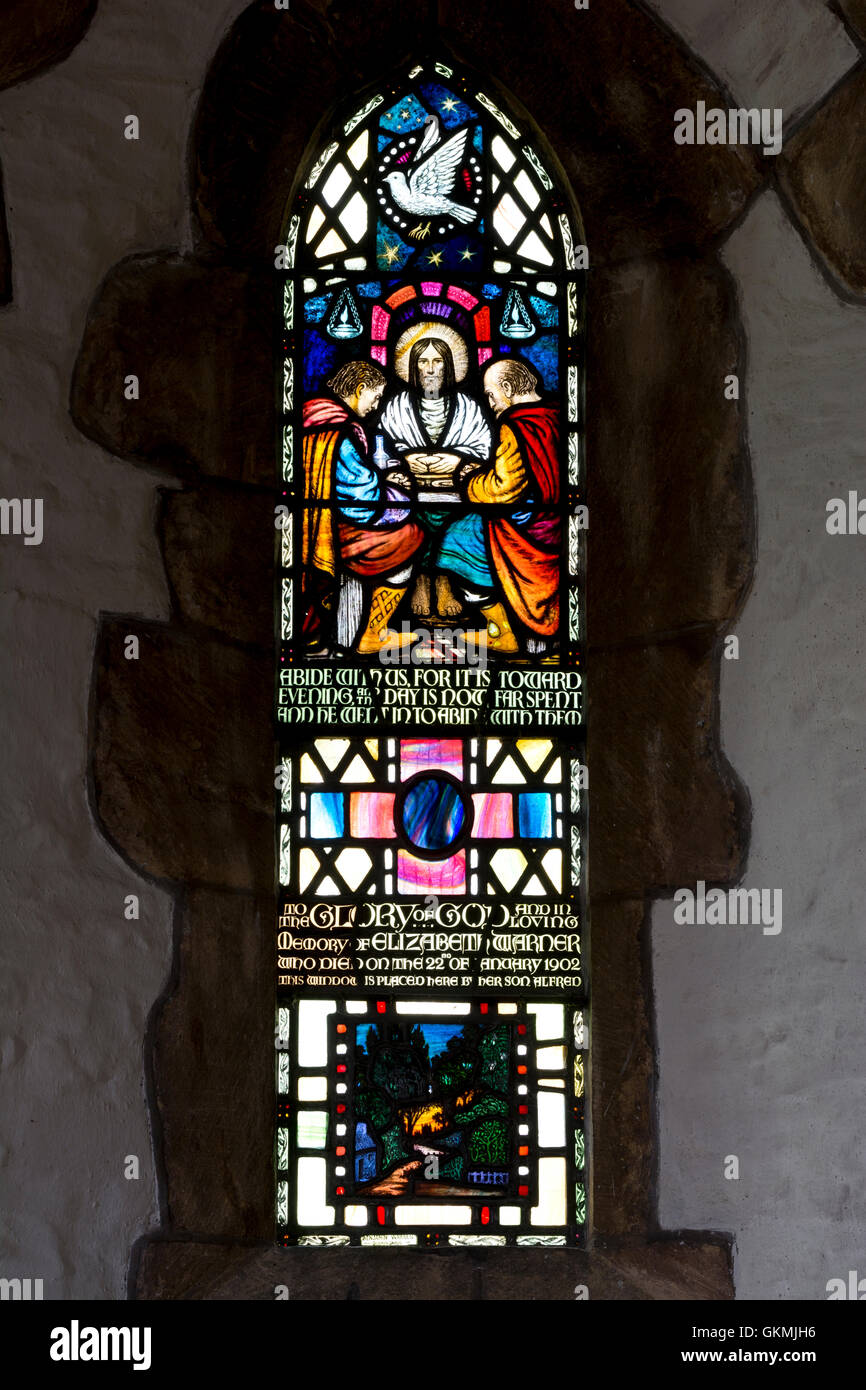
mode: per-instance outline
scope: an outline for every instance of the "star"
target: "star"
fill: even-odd
[[[475,253],[466,246],[461,253],[461,260],[470,261]]]
[[[440,251],[431,251],[428,258],[428,263],[435,266],[439,266],[442,261],[442,257],[443,253]]]
[[[457,108],[457,104],[458,104],[454,98],[449,97],[442,102],[442,111],[450,112]]]
[[[399,115],[401,120],[408,120],[410,113],[408,109],[405,108],[400,111]]]
[[[390,265],[396,262],[399,257],[399,250],[398,246],[391,246],[386,243],[385,245],[384,258],[387,264]]]

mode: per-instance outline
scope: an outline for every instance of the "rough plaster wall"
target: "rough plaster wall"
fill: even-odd
[[[140,1059],[147,1011],[163,985],[169,957],[170,900],[135,877],[92,826],[85,785],[87,702],[96,615],[102,609],[165,617],[168,603],[152,524],[155,476],[123,465],[83,439],[68,421],[68,384],[86,310],[100,277],[124,254],[187,243],[183,163],[196,93],[216,44],[245,0],[110,0],[66,64],[0,97],[0,135],[14,257],[14,304],[0,313],[1,494],[44,497],[47,529],[41,548],[4,541],[4,648],[12,654],[3,805],[15,854],[2,887],[9,996],[17,1002],[3,1057],[6,1136],[0,1160],[8,1219],[0,1273],[44,1278],[46,1297],[123,1297],[129,1245],[157,1217]],[[736,1231],[738,1295],[821,1298],[826,1278],[856,1265],[859,1186],[856,1061],[863,1030],[855,980],[863,955],[856,914],[863,733],[856,669],[863,582],[858,540],[825,536],[823,503],[858,480],[866,311],[841,305],[819,277],[771,195],[764,195],[727,248],[750,336],[749,413],[760,527],[757,581],[739,628],[741,660],[724,668],[722,728],[728,755],[752,793],[755,819],[747,883],[785,890],[785,924],[778,938],[751,928],[674,928],[669,903],[655,908],[653,927],[660,1058],[661,1224]],[[804,111],[852,64],[855,50],[820,0],[659,0],[655,7],[745,101]],[[141,894],[141,922],[125,922],[121,902],[130,890]],[[126,113],[139,114],[143,137],[136,145],[120,138]],[[142,1157],[141,1182],[124,1182],[121,1163],[128,1152]],[[724,1154],[739,1153],[743,1177],[735,1184],[721,1177]]]
[[[823,1299],[827,1280],[861,1265],[866,1219],[862,1180],[866,1150],[862,1135],[865,956],[860,906],[866,887],[862,850],[866,821],[861,790],[866,750],[862,676],[865,596],[862,538],[827,536],[825,502],[863,484],[863,382],[866,369],[866,308],[844,304],[825,282],[773,193],[764,193],[726,245],[724,259],[737,280],[749,345],[748,424],[757,498],[758,560],[754,585],[738,626],[739,661],[722,661],[721,720],[723,747],[752,796],[752,845],[744,885],[783,890],[783,927],[779,936],[764,935],[760,926],[685,926],[673,924],[672,902],[657,904],[652,914],[659,1070],[661,1226],[711,1228],[734,1232],[737,1298]],[[803,110],[849,66],[854,51],[822,5],[720,5],[667,0],[658,7],[728,79],[738,99]],[[724,1179],[724,1157],[739,1156],[740,1180]],[[748,54],[741,41],[747,31],[756,47]]]
[[[855,61],[857,54],[841,23],[828,10],[824,0],[647,0],[648,5],[670,25],[745,106],[782,107],[787,125],[811,108]]]
[[[866,826],[862,787],[866,748],[862,674],[866,593],[861,537],[827,535],[825,502],[863,484],[863,382],[866,371],[866,309],[840,303],[818,274],[776,199],[766,194],[730,241],[725,257],[739,283],[750,346],[748,413],[755,473],[760,544],[755,584],[737,629],[740,660],[722,663],[722,736],[726,753],[750,789],[753,806],[752,840],[744,886],[783,889],[783,926],[775,937],[758,926],[675,926],[670,903],[657,905],[653,926],[660,1076],[662,1225],[717,1228],[737,1233],[736,1284],[738,1298],[824,1298],[826,1281],[862,1264],[866,1209],[862,1180],[866,1155],[863,1133],[866,950],[860,905],[866,892],[862,847]],[[740,1180],[724,1180],[723,1158],[739,1155]]]
[[[0,313],[0,495],[44,498],[46,531],[41,547],[4,536],[2,600],[6,727],[3,763],[4,872],[0,888],[5,996],[2,1056],[4,1133],[0,1155],[4,1216],[0,1275],[43,1278],[45,1298],[124,1298],[130,1245],[158,1216],[142,1076],[142,1044],[148,1011],[165,982],[170,956],[171,898],[138,878],[108,846],[93,824],[85,782],[88,702],[97,613],[112,609],[162,619],[168,612],[164,575],[154,532],[155,475],[124,465],[81,437],[68,416],[69,383],[85,315],[100,279],[121,256],[187,242],[186,147],[198,88],[216,46],[244,0],[112,1],[101,6],[88,35],[63,65],[0,96],[0,141],[13,255],[14,302]],[[132,111],[141,118],[139,143],[122,138],[123,117]],[[131,891],[141,895],[141,919],[125,921],[122,900]],[[123,1158],[139,1155],[141,1179],[124,1181]]]

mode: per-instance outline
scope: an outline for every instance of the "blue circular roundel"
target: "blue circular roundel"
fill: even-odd
[[[432,775],[420,778],[407,790],[402,807],[403,830],[411,844],[423,851],[433,853],[445,851],[460,838],[466,819],[466,808],[457,786],[448,779]]]

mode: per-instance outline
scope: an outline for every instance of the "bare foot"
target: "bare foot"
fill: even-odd
[[[431,611],[430,606],[431,596],[429,576],[422,574],[418,576],[410,602],[412,613],[419,617],[429,617]]]
[[[456,618],[463,612],[463,606],[453,592],[449,578],[445,575],[438,575],[435,582],[437,606],[439,615],[444,618]]]

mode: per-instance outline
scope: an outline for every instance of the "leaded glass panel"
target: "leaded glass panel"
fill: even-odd
[[[277,926],[277,1224],[281,1242],[305,1245],[569,1245],[585,1241],[587,1215],[585,897],[586,793],[581,662],[585,531],[582,376],[584,276],[577,259],[580,224],[542,141],[482,83],[446,62],[425,60],[337,114],[286,215],[280,291],[278,620],[279,662],[276,697],[279,918]]]

